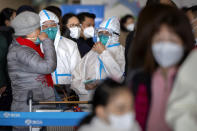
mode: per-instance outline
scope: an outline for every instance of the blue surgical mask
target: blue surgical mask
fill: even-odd
[[[58,31],[57,27],[50,27],[44,30],[41,31],[44,32],[45,32],[51,40],[55,40],[56,35],[57,33],[57,29]]]
[[[105,45],[106,45],[109,39],[109,36],[103,35],[99,35],[99,39],[102,44]]]

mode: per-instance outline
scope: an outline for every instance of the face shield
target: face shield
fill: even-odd
[[[45,21],[41,26],[41,30],[44,30],[51,27],[58,27],[58,23],[54,22],[56,21],[50,20],[49,21]]]

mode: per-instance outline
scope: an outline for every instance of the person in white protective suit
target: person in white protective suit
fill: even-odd
[[[41,31],[47,33],[49,38],[55,41],[54,42],[54,43],[57,56],[57,67],[55,71],[55,72],[52,73],[52,76],[54,84],[60,84],[67,85],[71,84],[72,76],[74,70],[77,64],[79,64],[79,63],[81,59],[78,49],[77,44],[73,41],[64,37],[60,36],[60,31],[59,24],[58,26],[59,21],[58,17],[53,13],[49,11],[45,10],[41,10],[39,14],[40,18]]]
[[[76,68],[73,75],[73,79],[72,81],[71,88],[76,91],[79,96],[80,100],[90,100],[92,93],[94,90],[96,86],[98,81],[102,80],[108,77],[110,77],[117,80],[121,80],[123,77],[124,72],[125,60],[124,54],[125,48],[119,43],[120,25],[119,21],[117,17],[113,17],[107,19],[102,22],[97,30],[97,38],[98,42],[94,44],[93,49],[84,56],[80,63]]]

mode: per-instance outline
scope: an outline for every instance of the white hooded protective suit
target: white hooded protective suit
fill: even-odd
[[[125,63],[124,50],[125,50],[123,46],[119,44],[119,36],[117,35],[112,35],[108,41],[106,45],[106,50],[105,50],[100,54],[92,50],[85,55],[78,66],[76,68],[73,74],[73,78],[71,86],[71,88],[77,92],[80,98],[80,100],[89,100],[91,95],[92,95],[91,91],[86,90],[84,82],[88,80],[101,80],[110,77],[117,79],[121,79],[123,76]],[[118,35],[120,32],[120,24],[118,18],[114,17],[113,17],[103,21],[100,25],[100,28],[104,28],[111,31],[116,32]]]
[[[74,70],[76,66],[77,65],[78,65],[81,59],[78,49],[77,44],[73,41],[64,37],[60,36],[60,30],[58,26],[58,29],[54,43],[57,57],[57,66],[56,71],[52,73],[52,76],[54,84],[71,84],[72,76]],[[39,14],[40,18],[40,25],[42,26],[45,21],[51,20],[55,21],[55,23],[59,24],[59,20],[57,16],[53,13],[49,11],[45,10],[41,10]]]

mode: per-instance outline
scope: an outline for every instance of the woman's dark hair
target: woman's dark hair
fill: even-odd
[[[78,19],[77,15],[76,15],[72,13],[68,13],[64,15],[62,19],[62,26],[61,31],[61,35],[67,38],[71,39],[70,35],[70,31],[68,27],[67,29],[67,26],[65,25],[67,25],[70,18],[75,17]]]
[[[109,100],[114,96],[118,94],[120,91],[125,90],[129,92],[130,91],[129,88],[126,87],[124,83],[119,83],[113,80],[109,79],[106,80],[97,87],[94,93],[93,98],[91,104],[92,102],[92,112],[86,117],[82,120],[79,126],[86,125],[84,124],[89,124],[94,116],[96,115],[96,112],[95,111],[98,106],[104,106],[104,107],[108,105]]]
[[[125,32],[129,32],[125,27],[124,25],[130,17],[130,19],[133,19],[135,18],[131,15],[126,15],[120,19],[120,26],[121,30]]]
[[[147,0],[146,5],[147,6],[155,4],[159,4],[160,2],[160,0]]]
[[[45,9],[54,13],[59,19],[60,20],[61,20],[62,12],[60,8],[55,6],[49,6],[45,8]]]
[[[146,5],[147,6],[153,5],[156,4],[160,4],[161,0],[147,0]],[[172,6],[177,7],[175,3],[171,0],[169,0],[169,4]]]
[[[16,15],[17,15],[25,11],[29,11],[32,12],[37,13],[33,7],[29,5],[23,5],[19,7],[16,11]]]
[[[86,17],[94,19],[96,18],[96,15],[92,13],[84,12],[82,12],[77,15],[77,16],[81,24],[83,23],[83,20],[84,22]]]
[[[43,8],[53,13],[58,17],[59,21],[60,30],[62,27],[62,19],[61,21],[62,17],[62,12],[60,8],[55,6],[49,6],[45,8]]]
[[[141,11],[137,24],[136,32],[132,46],[130,50],[129,66],[131,70],[141,68],[145,70],[146,72],[151,73],[156,69],[157,65],[154,59],[151,48],[152,40],[153,36],[159,31],[161,26],[165,25],[168,27],[178,35],[183,42],[184,50],[184,56],[179,64],[183,63],[182,62],[194,46],[194,36],[192,32],[192,28],[189,20],[185,14],[180,10],[174,7],[173,7],[166,5],[160,4],[156,4],[158,5],[147,6]]]
[[[14,12],[16,12],[16,10],[9,8],[4,8],[0,13],[0,26],[5,26],[6,25],[5,22],[6,20],[10,21],[10,19]]]

